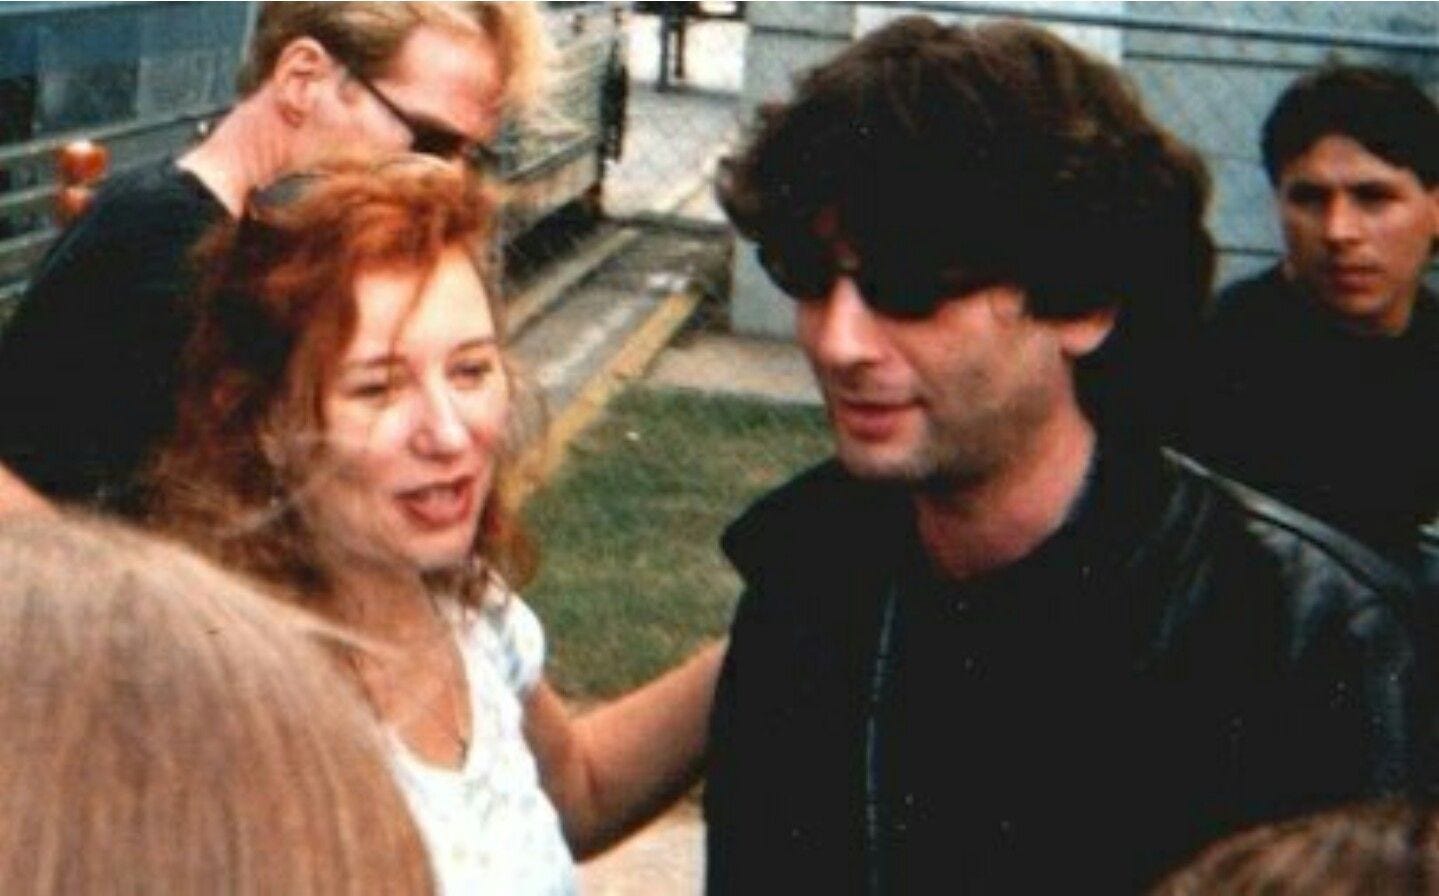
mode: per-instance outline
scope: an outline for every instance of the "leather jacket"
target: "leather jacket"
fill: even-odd
[[[1319,523],[1172,453],[1109,442],[1103,445],[1076,510],[1054,536],[1014,566],[959,584],[937,575],[918,546],[909,496],[902,488],[857,481],[830,461],[762,499],[727,530],[722,544],[745,582],[714,710],[706,800],[709,893],[1137,892],[1209,841],[1243,826],[1343,800],[1403,791],[1425,779],[1428,700],[1410,582],[1375,554]]]

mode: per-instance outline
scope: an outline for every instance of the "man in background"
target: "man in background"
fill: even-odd
[[[1283,261],[1258,276],[1232,285],[1220,295],[1204,336],[1184,446],[1215,468],[1275,495],[1410,565],[1420,525],[1439,514],[1439,442],[1433,437],[1439,417],[1439,299],[1422,282],[1439,237],[1439,108],[1407,76],[1379,69],[1333,65],[1300,78],[1282,94],[1263,127],[1262,148],[1285,242]]]

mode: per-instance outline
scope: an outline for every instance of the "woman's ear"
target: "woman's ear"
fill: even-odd
[[[1118,312],[1117,305],[1094,310],[1078,317],[1055,320],[1051,322],[1058,336],[1061,351],[1072,360],[1077,360],[1092,353],[1102,345],[1113,330]]]
[[[281,118],[292,126],[299,126],[309,117],[325,81],[337,69],[337,64],[320,43],[309,37],[301,37],[290,42],[281,50],[269,80],[272,87],[273,99]]]

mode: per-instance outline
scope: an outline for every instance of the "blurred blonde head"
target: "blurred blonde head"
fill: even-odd
[[[322,622],[258,596],[243,584],[180,548],[112,525],[37,515],[0,520],[0,794],[0,893],[411,893],[432,891],[425,849],[390,773],[374,721],[310,639],[339,637]]]

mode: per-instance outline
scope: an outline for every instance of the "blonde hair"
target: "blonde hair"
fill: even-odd
[[[524,113],[533,107],[543,88],[541,80],[548,63],[549,47],[542,16],[533,2],[337,2],[269,2],[262,5],[237,84],[243,97],[258,89],[272,72],[284,48],[297,39],[312,37],[360,76],[373,79],[384,75],[409,34],[423,24],[454,33],[482,35],[494,43],[504,86],[502,99],[507,112]]]
[[[132,892],[361,893],[432,892],[424,845],[390,774],[381,739],[370,715],[306,635],[327,637],[326,624],[256,594],[221,570],[174,545],[111,524],[56,517],[18,517],[0,522],[0,788],[0,893]]]

